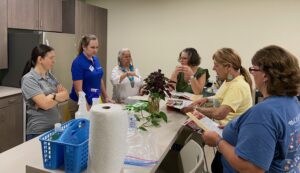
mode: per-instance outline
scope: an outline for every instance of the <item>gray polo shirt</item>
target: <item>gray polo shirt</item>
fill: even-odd
[[[56,93],[56,86],[58,85],[58,81],[55,78],[51,73],[47,73],[45,78],[43,78],[32,68],[30,72],[23,76],[22,81],[21,87],[23,95],[25,99],[26,105],[26,134],[41,134],[45,132],[54,128],[54,124],[60,122],[60,116],[57,105],[47,110],[39,109],[41,108],[35,109],[35,102],[31,98],[37,95],[42,94],[49,95],[47,94]]]

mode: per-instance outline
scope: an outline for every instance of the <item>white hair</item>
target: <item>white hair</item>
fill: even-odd
[[[119,50],[118,55],[118,62],[122,61],[121,60],[121,56],[122,58],[123,53],[128,51],[130,54],[130,49],[128,48],[121,48],[123,49]]]

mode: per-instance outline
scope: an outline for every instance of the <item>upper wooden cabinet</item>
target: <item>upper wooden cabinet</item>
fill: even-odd
[[[7,7],[7,0],[0,0],[0,8],[1,6],[0,15],[0,69],[3,69],[8,67],[7,50]],[[3,7],[5,8],[2,8]]]
[[[62,30],[62,1],[60,0],[39,0],[39,10],[40,26],[40,30],[49,31],[57,31],[61,32]]]
[[[53,31],[62,32],[62,0],[8,0],[8,28],[28,29],[37,30],[49,31]]]

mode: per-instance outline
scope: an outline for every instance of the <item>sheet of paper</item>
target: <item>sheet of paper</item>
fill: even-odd
[[[209,118],[207,117],[206,116],[200,119],[199,119],[196,117],[191,113],[186,113],[186,114],[189,118],[195,122],[195,124],[205,131],[216,131],[221,137],[222,135],[223,130],[219,128],[218,129],[218,124]]]

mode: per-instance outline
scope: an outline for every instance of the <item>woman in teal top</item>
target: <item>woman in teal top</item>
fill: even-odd
[[[180,52],[178,61],[179,61],[181,65],[177,66],[172,74],[171,78],[170,79],[176,83],[176,91],[179,92],[187,92],[192,93],[197,95],[202,93],[203,89],[207,82],[210,75],[207,69],[202,69],[204,68],[199,67],[201,59],[196,49],[192,48],[187,48]]]

